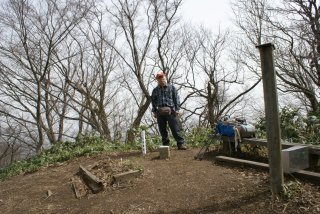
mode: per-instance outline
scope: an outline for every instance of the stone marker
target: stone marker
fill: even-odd
[[[170,156],[170,151],[169,146],[160,146],[159,153],[159,158],[162,159],[168,159]]]
[[[289,173],[294,172],[305,169],[309,167],[309,158],[308,147],[306,146],[294,146],[287,149],[282,150],[282,161],[283,169],[285,173]]]

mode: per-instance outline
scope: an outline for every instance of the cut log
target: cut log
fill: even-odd
[[[92,191],[94,194],[99,192],[103,190],[104,189],[103,182],[99,179],[97,177],[84,167],[80,165],[79,169],[80,175],[82,179],[85,183]]]
[[[139,177],[142,173],[142,171],[140,170],[132,170],[130,171],[114,175],[113,178],[113,182],[114,184],[118,184],[129,180],[135,178]]]

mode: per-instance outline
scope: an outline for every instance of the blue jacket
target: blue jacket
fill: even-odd
[[[165,107],[163,106],[171,107],[175,111],[179,111],[180,109],[180,100],[176,89],[173,85],[169,84],[165,85],[167,86],[161,87],[158,85],[157,87],[153,89],[152,94],[152,112],[156,112],[159,107]]]

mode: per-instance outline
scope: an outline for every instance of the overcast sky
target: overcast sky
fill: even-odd
[[[214,32],[216,32],[218,28],[224,29],[231,25],[231,19],[232,11],[230,7],[230,0],[184,0],[181,10],[182,15],[186,21],[196,24],[202,24],[210,29]]]

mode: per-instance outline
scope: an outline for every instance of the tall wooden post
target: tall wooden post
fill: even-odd
[[[257,46],[260,52],[261,63],[263,84],[264,96],[265,110],[268,148],[269,168],[270,177],[271,191],[273,195],[279,195],[283,190],[283,172],[281,156],[281,140],[280,125],[278,105],[278,100],[276,84],[276,77],[274,68],[274,64],[273,51],[274,47],[272,43],[268,43]]]

